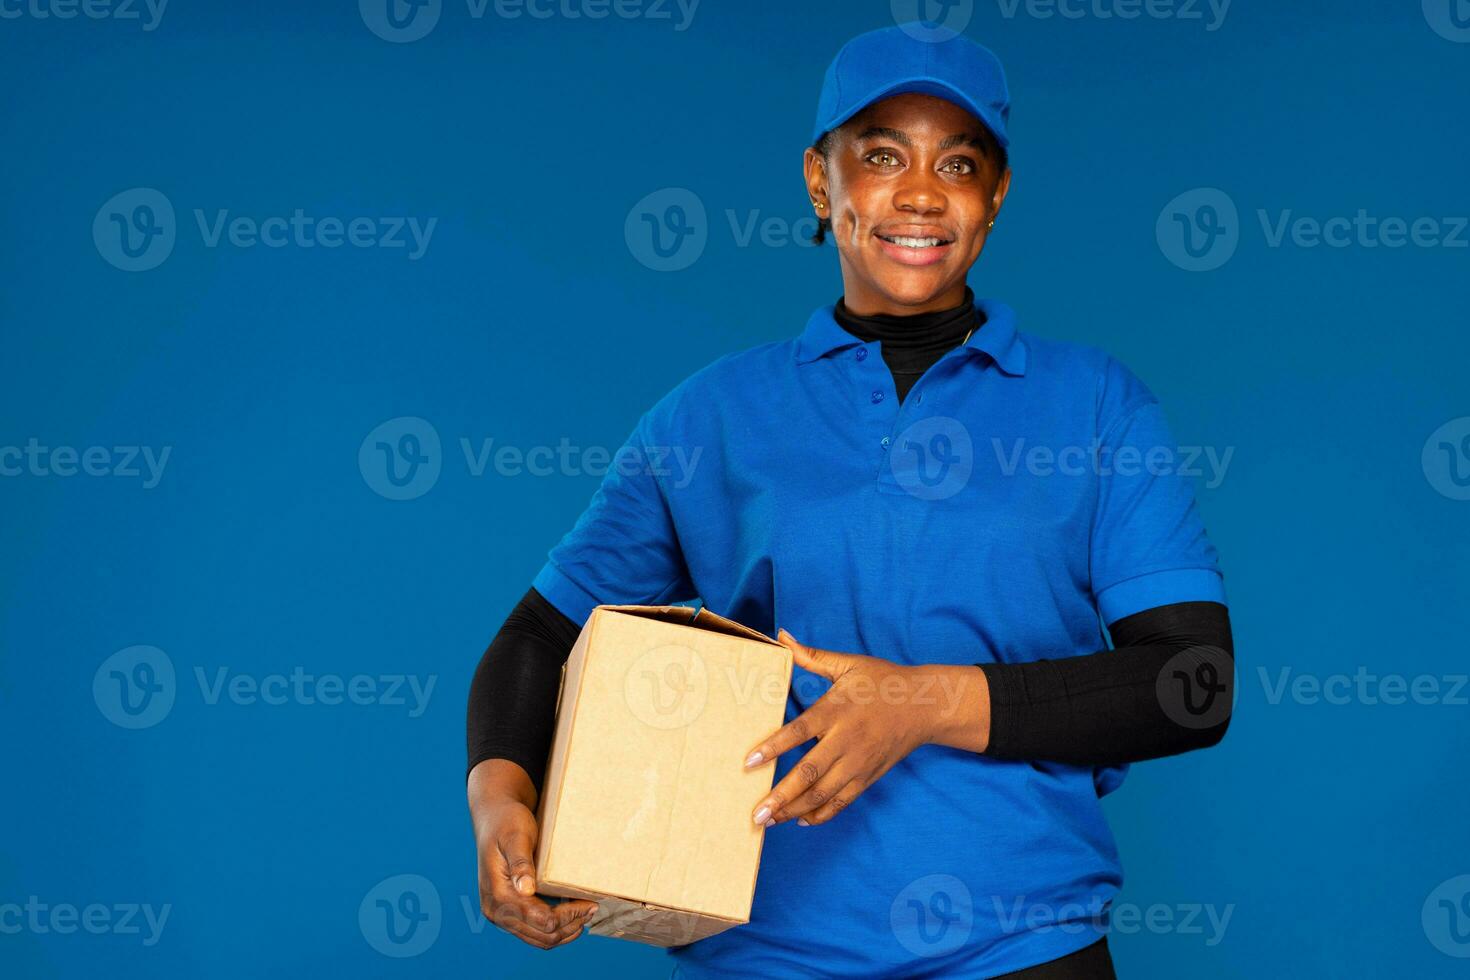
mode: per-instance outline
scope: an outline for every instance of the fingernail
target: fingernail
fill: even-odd
[[[753,821],[758,824],[767,824],[770,817],[771,811],[768,806],[761,806],[755,813],[753,817]]]
[[[776,821],[772,818],[767,820],[763,822],[762,827],[768,829],[774,825]]]
[[[752,752],[745,760],[744,765],[747,769],[760,763],[764,758],[761,752],[757,750]]]
[[[805,827],[810,825],[808,821],[804,817],[798,819],[797,823],[801,826]]]
[[[521,875],[516,877],[514,884],[517,890],[524,891],[532,887],[532,883],[527,875]]]
[[[778,638],[788,636],[790,636],[789,632],[783,628],[778,630]]]

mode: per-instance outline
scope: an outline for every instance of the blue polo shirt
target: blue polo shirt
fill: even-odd
[[[835,322],[830,305],[814,312],[800,335],[726,355],[688,377],[642,415],[577,524],[551,550],[533,585],[578,624],[600,603],[659,604],[693,600],[771,636],[782,626],[806,644],[913,664],[1029,661],[1094,653],[1107,645],[1100,625],[1163,603],[1224,599],[1220,571],[1195,503],[1192,478],[1150,390],[1121,364],[1098,349],[1019,333],[1011,308],[979,299],[984,325],[929,368],[900,405],[877,342],[863,343]],[[786,822],[767,831],[750,923],[672,951],[676,978],[863,976],[983,978],[1052,960],[1097,941],[1121,881],[1121,865],[1098,798],[1119,785],[1125,769],[1002,761],[928,744],[894,766],[833,821],[813,828]],[[786,709],[787,722],[809,707],[831,683],[798,667]],[[816,743],[781,756],[778,780]]]

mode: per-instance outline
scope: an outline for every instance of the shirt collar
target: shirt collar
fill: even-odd
[[[1014,311],[1004,303],[988,299],[976,299],[976,308],[985,315],[985,323],[971,334],[963,346],[970,350],[985,354],[1006,374],[1016,376],[1024,375],[1027,363],[1027,349],[1017,330]],[[797,337],[796,360],[800,364],[816,360],[832,352],[864,342],[846,330],[834,319],[834,305],[828,305],[813,311],[801,336]]]

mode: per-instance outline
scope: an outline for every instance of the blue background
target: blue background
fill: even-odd
[[[662,951],[591,936],[547,955],[499,933],[473,913],[476,869],[463,792],[463,703],[477,656],[598,484],[595,472],[473,476],[460,445],[617,447],[656,397],[721,353],[792,335],[841,289],[833,249],[740,240],[729,222],[808,217],[799,164],[823,67],[848,35],[893,22],[887,2],[756,4],[704,0],[685,29],[673,18],[472,17],[463,0],[445,0],[434,30],[410,44],[380,39],[353,2],[170,3],[153,31],[126,19],[42,18],[8,0],[0,24],[0,331],[0,447],[172,447],[162,480],[22,472],[0,478],[0,716],[6,789],[0,816],[0,902],[172,906],[162,937],[25,930],[0,934],[0,974],[26,977],[299,976],[667,975]],[[1104,346],[1153,386],[1181,443],[1234,450],[1224,479],[1199,499],[1226,573],[1243,680],[1234,727],[1214,751],[1140,765],[1107,804],[1126,867],[1123,903],[1233,910],[1222,942],[1178,928],[1113,935],[1122,976],[1462,975],[1469,946],[1420,922],[1430,892],[1470,870],[1467,707],[1271,698],[1284,668],[1292,675],[1464,675],[1470,641],[1470,507],[1420,462],[1431,432],[1470,413],[1467,248],[1270,245],[1257,216],[1466,216],[1470,46],[1438,34],[1418,2],[1238,0],[1215,31],[1206,19],[1006,16],[1010,3],[976,2],[966,31],[1001,54],[1013,85],[1014,189],[971,284],[1017,308],[1024,330]],[[286,216],[438,218],[428,249],[207,246],[193,215]],[[209,703],[194,676],[289,674],[296,666],[313,675],[413,675],[436,683],[420,717],[403,705]],[[127,273],[111,264],[91,233],[104,201],[135,187],[157,189],[175,208],[177,243],[156,269]],[[1214,272],[1185,272],[1155,230],[1166,204],[1195,188],[1220,188],[1239,209],[1238,250]],[[133,731],[114,724],[92,681],[106,658],[136,644],[159,648],[177,671],[176,703],[159,723]],[[380,955],[357,911],[376,884],[398,874],[422,875],[442,899],[437,940],[412,959]],[[691,190],[706,210],[704,250],[684,270],[654,271],[624,230],[636,201],[670,186]],[[441,438],[438,482],[414,500],[390,500],[357,450],[375,426],[404,415],[424,418]]]

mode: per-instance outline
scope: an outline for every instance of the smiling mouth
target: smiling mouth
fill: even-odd
[[[881,250],[890,260],[906,266],[915,267],[929,266],[942,261],[950,254],[955,240],[931,234],[923,236],[875,233]]]
[[[952,240],[935,237],[918,237],[877,235],[880,239],[891,244],[910,249],[916,249],[929,248],[952,244]]]

